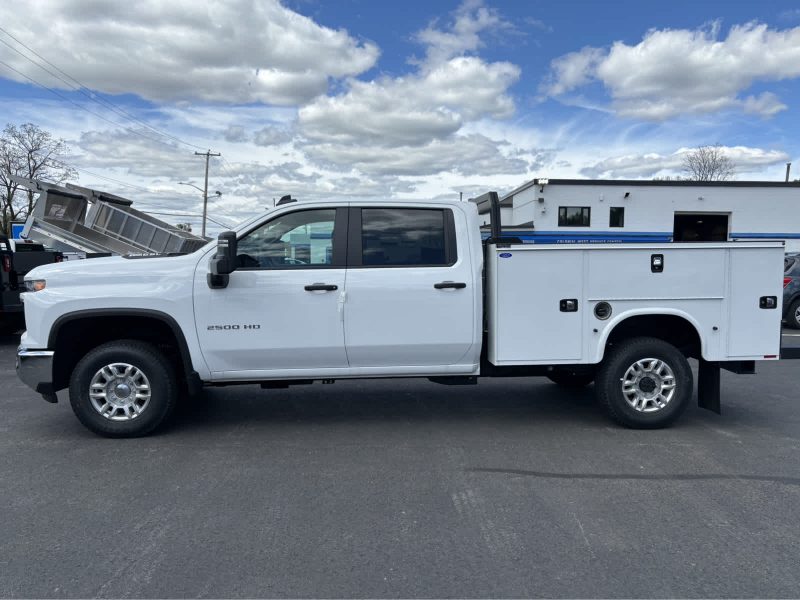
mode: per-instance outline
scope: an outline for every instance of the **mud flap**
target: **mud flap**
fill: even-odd
[[[700,408],[706,409],[721,415],[721,398],[720,367],[720,363],[706,361],[701,358],[699,362],[698,393],[698,404]]]

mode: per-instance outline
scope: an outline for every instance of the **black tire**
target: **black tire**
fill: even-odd
[[[592,383],[595,379],[595,372],[587,370],[559,369],[557,368],[547,374],[547,378],[561,387],[572,389],[577,389],[585,387]]]
[[[788,311],[786,315],[786,326],[796,329],[800,329],[800,297],[792,302]]]
[[[84,426],[97,434],[115,438],[144,436],[151,432],[171,416],[178,399],[179,391],[175,371],[168,359],[154,345],[134,340],[122,340],[106,343],[92,350],[79,361],[71,375],[69,389],[70,403],[75,414]],[[124,418],[128,410],[124,408],[115,409],[109,401],[103,400],[108,406],[109,417],[103,416],[94,405],[90,397],[90,383],[104,366],[121,363],[135,367],[146,378],[137,380],[141,385],[146,381],[150,398],[139,414],[126,420],[112,420],[112,418]]]
[[[652,429],[665,427],[673,423],[686,409],[693,395],[693,375],[686,357],[674,346],[660,339],[641,337],[624,340],[610,349],[599,369],[595,387],[598,398],[613,419],[624,426],[640,429]],[[648,412],[634,408],[623,392],[623,380],[634,364],[645,359],[656,359],[664,362],[672,373],[675,386],[671,397],[659,409],[656,399],[646,401]],[[649,382],[645,380],[649,374],[643,373],[641,380],[641,388],[637,385],[630,387],[633,400],[637,393],[651,394],[659,386],[657,381],[667,382],[669,378],[658,374],[649,376]],[[651,367],[654,363],[645,363]],[[641,407],[645,407],[643,398]]]

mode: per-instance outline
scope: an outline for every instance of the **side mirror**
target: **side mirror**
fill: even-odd
[[[236,268],[237,246],[237,240],[236,233],[232,231],[228,231],[219,233],[216,253],[211,259],[209,264],[210,270],[208,277],[208,286],[213,289],[218,289],[227,287],[229,279],[229,274],[233,272]]]

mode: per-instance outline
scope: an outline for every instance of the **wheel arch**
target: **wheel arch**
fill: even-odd
[[[705,356],[707,352],[707,344],[700,332],[701,328],[697,320],[686,312],[676,309],[663,309],[656,312],[648,309],[626,311],[617,316],[604,330],[598,346],[597,363],[602,361],[610,346],[622,340],[634,337],[651,337],[663,340],[674,345],[683,351],[685,355],[697,358]]]
[[[48,338],[48,348],[54,350],[53,381],[55,390],[64,389],[69,383],[70,373],[79,360],[92,348],[102,343],[118,339],[134,339],[169,346],[175,350],[173,357],[180,380],[184,381],[189,392],[194,393],[202,385],[198,373],[194,370],[191,355],[185,335],[177,321],[169,314],[154,309],[121,309],[112,308],[79,310],[62,315],[53,323]]]

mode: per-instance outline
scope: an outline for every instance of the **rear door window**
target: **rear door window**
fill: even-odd
[[[449,266],[456,262],[455,232],[452,211],[443,209],[390,208],[362,208],[361,213],[361,252],[351,255],[353,266],[380,267]]]

